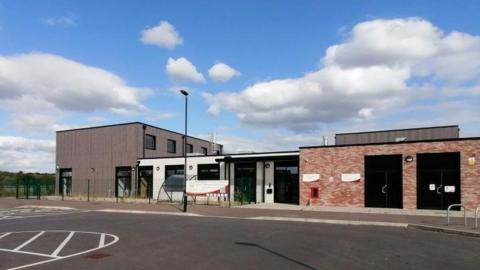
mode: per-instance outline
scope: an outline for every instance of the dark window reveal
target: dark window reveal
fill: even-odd
[[[156,137],[152,135],[146,134],[145,137],[145,148],[148,149],[155,150],[156,148]]]
[[[164,185],[165,191],[170,192],[179,192],[183,191],[185,186],[184,183],[185,179],[184,178],[184,166],[182,165],[169,165],[165,166],[165,180]]]
[[[187,144],[186,147],[187,153],[193,153],[193,145],[191,144]]]
[[[199,164],[198,167],[198,180],[219,180],[220,178],[220,171],[219,164]]]
[[[201,150],[204,155],[208,155],[208,149],[205,147],[201,147]]]
[[[170,153],[176,153],[176,141],[174,140],[168,139],[167,144],[167,152]]]

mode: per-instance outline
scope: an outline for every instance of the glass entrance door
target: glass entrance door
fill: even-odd
[[[116,170],[116,188],[115,192],[117,197],[121,198],[130,197],[131,187],[131,174],[132,172],[131,167],[117,167]]]
[[[72,194],[72,169],[60,169],[59,174],[60,179],[59,184],[59,194],[62,195],[67,196],[71,196]]]
[[[143,167],[139,167],[139,176],[137,192],[137,197],[142,198],[152,198],[153,194],[153,167],[151,166],[146,167],[142,166]]]
[[[274,202],[283,203],[298,204],[299,200],[299,182],[298,165],[298,161],[275,161],[274,186]]]
[[[235,167],[234,192],[235,201],[243,203],[256,203],[256,162],[246,162],[244,163],[235,163],[234,167]]]

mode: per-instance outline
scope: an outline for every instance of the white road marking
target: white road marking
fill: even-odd
[[[45,231],[42,231],[40,232],[25,242],[14,249],[12,250],[14,251],[18,251],[32,242],[39,237],[45,233]]]
[[[12,233],[5,233],[1,235],[0,238],[1,239],[11,234]]]
[[[33,252],[17,250],[17,251],[6,249],[0,248],[0,251],[15,253],[18,253],[32,255],[45,257],[54,258],[60,258],[57,256],[53,256],[45,254]]]
[[[6,237],[7,235],[25,233],[38,233],[33,237],[29,239],[29,240],[18,247],[14,249],[10,249],[0,248],[0,252],[6,252],[13,253],[26,254],[36,256],[43,257],[41,261],[39,261],[30,264],[22,265],[7,269],[8,270],[13,270],[22,269],[51,262],[68,258],[84,254],[110,246],[118,242],[119,241],[119,237],[115,235],[105,233],[93,232],[77,231],[55,230],[49,231],[30,231],[8,232],[0,233],[0,238]],[[52,254],[46,254],[26,251],[18,250],[27,245],[45,233],[69,233],[67,237],[63,241]],[[65,246],[71,239],[75,233],[80,234],[91,234],[100,236],[100,242],[98,247],[90,249],[80,252],[63,256],[57,256]],[[107,236],[112,238],[111,242],[109,237],[107,242]]]
[[[51,256],[55,256],[56,257],[61,251],[64,247],[70,240],[73,236],[75,232],[72,231],[64,240],[55,250],[51,255]]]
[[[102,233],[100,236],[99,246],[98,247],[100,248],[104,246],[105,246],[105,233]]]

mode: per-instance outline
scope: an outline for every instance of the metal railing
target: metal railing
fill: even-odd
[[[480,211],[480,206],[478,206],[475,211],[475,227],[473,228],[478,229],[478,221],[477,217],[478,219],[478,214]]]
[[[464,215],[464,226],[467,226],[467,218],[466,213],[467,211],[463,204],[453,204],[449,206],[448,205],[447,212],[447,226],[451,225],[450,224],[450,211],[452,207],[460,207],[462,209],[463,207]]]

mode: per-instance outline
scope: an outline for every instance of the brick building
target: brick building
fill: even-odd
[[[468,208],[476,208],[480,203],[480,167],[476,159],[480,153],[480,138],[453,138],[436,140],[388,142],[347,145],[300,147],[300,174],[304,177],[300,181],[300,205],[308,205],[362,207],[382,207],[416,209],[444,209],[453,203],[463,203]]]

